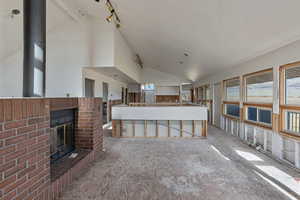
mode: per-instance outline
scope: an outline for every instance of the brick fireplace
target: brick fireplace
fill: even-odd
[[[0,199],[54,199],[58,197],[66,186],[71,183],[75,176],[82,168],[95,159],[96,153],[102,151],[103,146],[101,99],[95,98],[68,98],[46,99],[0,99]],[[81,152],[85,152],[74,162],[63,171],[53,180],[51,156],[55,160],[64,159],[68,159],[68,155],[75,150]]]

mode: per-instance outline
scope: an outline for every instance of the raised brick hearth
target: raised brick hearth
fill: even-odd
[[[65,99],[0,99],[0,199],[53,199],[57,198],[65,187],[70,183],[81,168],[87,165],[90,161],[94,160],[96,153],[102,150],[103,136],[102,137],[101,99],[95,98],[67,98]],[[88,155],[78,162],[59,178],[51,183],[50,162],[50,145],[49,141],[50,135],[50,111],[55,110],[63,110],[66,109],[76,109],[77,113],[75,135],[76,149],[87,149],[91,151]]]

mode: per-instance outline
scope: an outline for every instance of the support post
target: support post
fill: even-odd
[[[208,121],[206,119],[205,121],[201,121],[203,122],[202,125],[202,130],[201,133],[202,131],[201,135],[202,133],[202,137],[206,138],[207,136],[208,125]]]
[[[267,151],[267,145],[268,133],[265,129],[264,131],[264,151]]]
[[[298,168],[300,168],[300,143],[297,141],[295,141],[295,166]]]
[[[247,143],[248,140],[248,127],[245,123],[245,128],[244,139]]]
[[[45,95],[46,59],[46,0],[24,0],[23,3],[24,21],[23,25],[24,25],[24,45],[23,68],[23,97],[44,97]]]
[[[234,122],[235,121],[231,120],[231,134],[234,135]]]
[[[257,141],[257,130],[254,126],[253,135],[253,144],[256,145]]]

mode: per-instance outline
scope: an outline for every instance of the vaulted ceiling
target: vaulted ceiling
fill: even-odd
[[[122,23],[121,31],[135,51],[141,55],[146,67],[158,68],[159,70],[183,76],[193,81],[203,77],[226,69],[300,39],[300,14],[299,10],[300,4],[300,0],[253,0],[249,1],[233,0],[130,0],[111,0],[120,16]],[[86,9],[89,13],[95,16],[101,16],[103,11],[101,6],[92,0],[76,0],[79,6]],[[100,4],[104,4],[104,0],[100,2]],[[188,56],[184,55],[187,52]]]
[[[208,75],[219,72],[266,53],[300,39],[300,14],[299,10],[300,0],[253,0],[249,1],[235,0],[111,0],[121,18],[122,26],[120,30],[136,53],[140,55],[146,67],[156,68],[162,71],[183,77],[193,81],[200,79]],[[99,4],[92,0],[59,0],[96,17],[100,20],[104,20],[108,13],[104,6],[105,0],[100,0]],[[0,30],[0,36],[4,38],[13,38],[8,36],[22,31],[22,18],[10,18],[9,8],[16,7],[21,8],[20,0],[11,0],[9,5],[5,0],[7,7],[1,6],[0,13],[0,24],[9,23],[9,26],[19,27],[17,32],[11,32],[9,28],[5,30]],[[18,37],[18,39],[6,40],[0,49],[0,55],[8,56],[16,51],[16,46],[20,46],[23,37]],[[50,29],[59,23],[63,23],[65,16],[50,16],[48,27]],[[48,13],[57,8],[50,4]]]

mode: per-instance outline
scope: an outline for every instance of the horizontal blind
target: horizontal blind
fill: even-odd
[[[273,72],[267,72],[263,73],[256,75],[251,76],[247,78],[246,79],[247,84],[257,84],[261,83],[272,82],[273,80]]]
[[[230,80],[228,80],[226,82],[226,87],[233,87],[240,86],[240,79],[238,78]]]
[[[300,66],[296,66],[298,67],[294,67],[286,69],[286,79],[291,79],[300,77]]]

